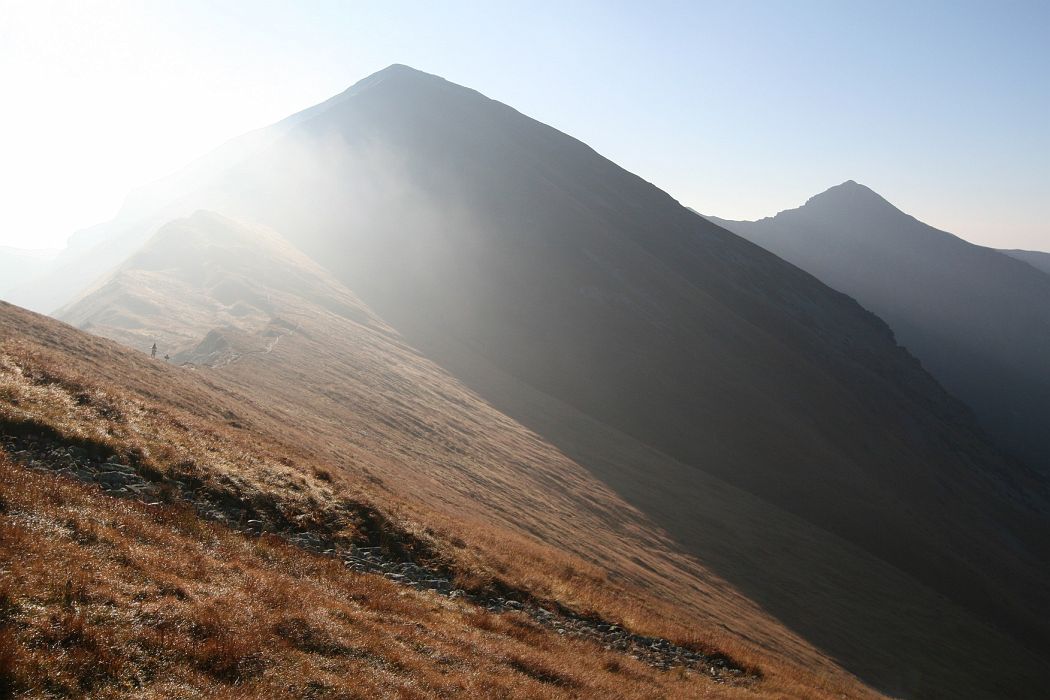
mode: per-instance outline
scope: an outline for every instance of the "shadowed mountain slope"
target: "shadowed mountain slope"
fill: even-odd
[[[755,222],[715,221],[810,272],[834,288],[849,294],[888,322],[898,338],[948,390],[969,404],[988,431],[1034,468],[1050,471],[1050,438],[1046,430],[1050,402],[1050,276],[1003,253],[969,243],[908,216],[868,188],[850,181],[811,198],[804,206]]]
[[[1039,251],[1017,250],[1000,250],[999,252],[1019,260],[1021,260],[1031,265],[1037,269],[1045,273],[1050,274],[1050,253]]]
[[[1031,476],[1003,459],[981,436],[964,408],[941,390],[875,316],[795,267],[691,213],[659,190],[606,160],[585,145],[478,93],[403,66],[392,66],[296,119],[294,126],[211,178],[182,200],[271,226],[335,275],[415,346],[447,366],[483,395],[489,395],[470,358],[479,357],[503,373],[679,461],[719,476],[861,546],[1033,640],[1048,638],[1030,607],[1043,610],[1044,485],[1024,483]],[[510,400],[499,408],[518,417],[518,407]]]
[[[343,285],[272,233],[202,212],[168,225],[103,284],[62,314],[77,324],[145,351],[155,339],[189,373],[230,398],[226,422],[277,436],[395,498],[408,497],[424,504],[426,513],[471,514],[480,521],[577,555],[648,593],[636,603],[640,618],[657,602],[673,605],[680,622],[785,664],[803,666],[837,678],[836,663],[887,691],[951,696],[955,687],[992,698],[1006,692],[1021,697],[1039,678],[1034,657],[967,611],[864,550],[702,469],[682,463],[518,380],[479,356],[459,355],[495,404],[513,404],[540,433],[554,436],[562,451],[490,407],[412,349]],[[968,672],[988,653],[1012,671],[990,678]],[[559,584],[559,598],[571,603],[576,597]]]

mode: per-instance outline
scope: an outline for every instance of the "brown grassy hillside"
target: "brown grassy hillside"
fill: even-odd
[[[236,697],[446,697],[464,694],[497,697],[867,697],[872,694],[825,659],[823,672],[801,670],[767,638],[759,645],[715,632],[647,591],[610,580],[608,571],[470,515],[436,511],[426,503],[395,499],[360,472],[304,456],[286,436],[255,429],[249,416],[236,427],[217,421],[237,400],[199,372],[177,369],[5,304],[0,309],[0,425],[6,437],[0,461],[0,595],[0,676],[6,691],[33,697],[197,696]],[[276,535],[244,534],[236,518],[220,517],[239,510],[275,533],[317,532],[334,546],[374,543],[450,572],[466,591],[498,591],[560,611],[564,605],[709,653],[728,653],[747,669],[739,679],[714,682],[709,674],[676,667],[663,671],[586,639],[560,634],[512,611],[494,615],[476,604],[401,587],[374,575],[349,572],[337,559],[308,551]],[[121,485],[107,495],[79,481],[75,454],[141,476],[149,487],[140,499]],[[753,610],[756,636],[777,624]],[[217,516],[191,508],[195,502],[220,510]]]
[[[841,664],[892,687],[948,696],[963,686],[973,695],[1021,697],[1039,679],[1037,658],[900,571],[840,539],[713,476],[680,463],[490,368],[478,357],[471,371],[489,371],[489,386],[504,386],[517,401],[529,396],[529,412],[539,430],[565,439],[573,459],[500,413],[406,345],[351,294],[317,266],[262,235],[214,215],[202,214],[169,227],[111,280],[70,312],[75,322],[144,350],[159,336],[163,351],[193,364],[181,368],[145,361],[141,352],[126,359],[179,387],[158,392],[156,385],[97,362],[90,371],[223,423],[233,433],[271,436],[333,474],[367,486],[375,499],[468,543],[456,556],[474,553],[463,571],[511,581],[579,609],[601,609],[638,628],[655,624],[654,609],[670,604],[669,617],[705,638],[838,678]],[[193,245],[195,231],[210,244],[181,259],[160,253],[171,239]],[[569,576],[549,548],[521,556],[538,542],[588,562],[568,569],[593,573]],[[646,593],[615,601],[603,592],[608,581],[622,582]],[[252,274],[248,260],[272,244],[265,277]],[[974,660],[991,658],[1008,673],[983,674]]]
[[[699,672],[662,672],[623,654],[543,628],[518,613],[493,614],[473,605],[409,589],[376,575],[349,573],[339,560],[307,553],[275,536],[249,537],[201,520],[189,508],[116,500],[72,480],[25,470],[0,453],[3,511],[0,515],[0,559],[4,571],[0,589],[0,694],[31,697],[185,697],[294,698],[577,697],[581,695],[630,698],[702,696],[752,697],[743,684],[719,684]]]

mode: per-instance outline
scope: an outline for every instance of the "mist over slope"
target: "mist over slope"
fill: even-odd
[[[0,246],[0,298],[6,298],[12,296],[12,292],[20,285],[47,270],[52,263],[58,251],[44,250],[29,250],[4,246]]]
[[[1050,438],[1046,430],[1050,404],[1050,277],[1038,271],[1039,254],[1016,255],[978,246],[931,227],[898,210],[870,189],[850,181],[811,198],[804,206],[755,222],[714,221],[809,271],[834,288],[851,295],[888,322],[898,338],[948,390],[968,403],[989,432],[1035,468],[1050,471]]]
[[[793,664],[839,678],[838,664],[883,690],[949,697],[962,687],[975,696],[997,697],[1005,687],[1019,694],[1041,680],[1032,655],[975,614],[861,548],[705,470],[677,460],[529,385],[473,354],[466,361],[494,404],[514,404],[539,434],[527,430],[487,404],[421,355],[345,286],[274,233],[205,211],[167,225],[105,282],[62,313],[67,320],[145,352],[155,339],[173,363],[163,369],[221,392],[223,423],[276,436],[393,498],[411,497],[429,509],[415,517],[470,517],[577,556],[646,592],[637,609],[641,619],[658,603],[673,605],[681,624],[715,633],[778,664]],[[988,657],[1009,672],[1010,681],[977,672]],[[579,605],[579,593],[562,582],[546,593]],[[526,578],[547,587],[539,572]],[[522,575],[513,565],[503,577]]]

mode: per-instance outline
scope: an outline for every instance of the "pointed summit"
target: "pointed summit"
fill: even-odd
[[[404,64],[394,63],[360,80],[351,87],[351,89],[367,85],[375,84],[381,81],[396,78],[410,78],[429,79],[442,82],[446,82],[443,78],[414,68]]]
[[[452,85],[441,77],[424,72],[404,64],[395,63],[371,74],[353,84],[344,91],[321,103],[288,118],[294,121],[303,115],[311,115],[323,112],[327,109],[338,105],[344,102],[349,98],[360,95],[371,89],[381,85],[394,85],[403,86],[412,83],[422,85],[427,83]]]
[[[950,233],[932,227],[903,212],[864,185],[849,180],[809,199],[804,206],[755,222],[716,221],[728,229],[808,271],[832,287],[851,295],[890,324],[899,339],[948,390],[969,403],[989,433],[1035,468],[1050,470],[1050,440],[1045,431],[1045,416],[1050,415],[1050,365],[1046,361],[1046,348],[1050,347],[1050,280],[1038,264],[1049,266],[1038,254],[1003,253],[970,243]]]
[[[853,180],[848,180],[810,198],[803,207],[807,209],[814,207],[823,209],[848,210],[862,210],[869,213],[881,209],[897,212],[901,211],[872,189]]]
[[[405,64],[398,63],[394,63],[384,68],[372,75],[391,74],[403,72],[426,74],[421,71]]]

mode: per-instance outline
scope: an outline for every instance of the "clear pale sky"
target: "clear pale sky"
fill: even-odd
[[[139,2],[0,0],[0,245],[59,247],[74,230],[111,218],[130,189],[176,169],[226,140],[321,101],[390,63],[404,63],[476,89],[580,139],[700,211],[730,218],[757,218],[799,205],[812,195],[849,178],[864,183],[925,222],[985,245],[1050,250],[1050,2],[735,1],[731,2],[441,2],[205,1]]]

